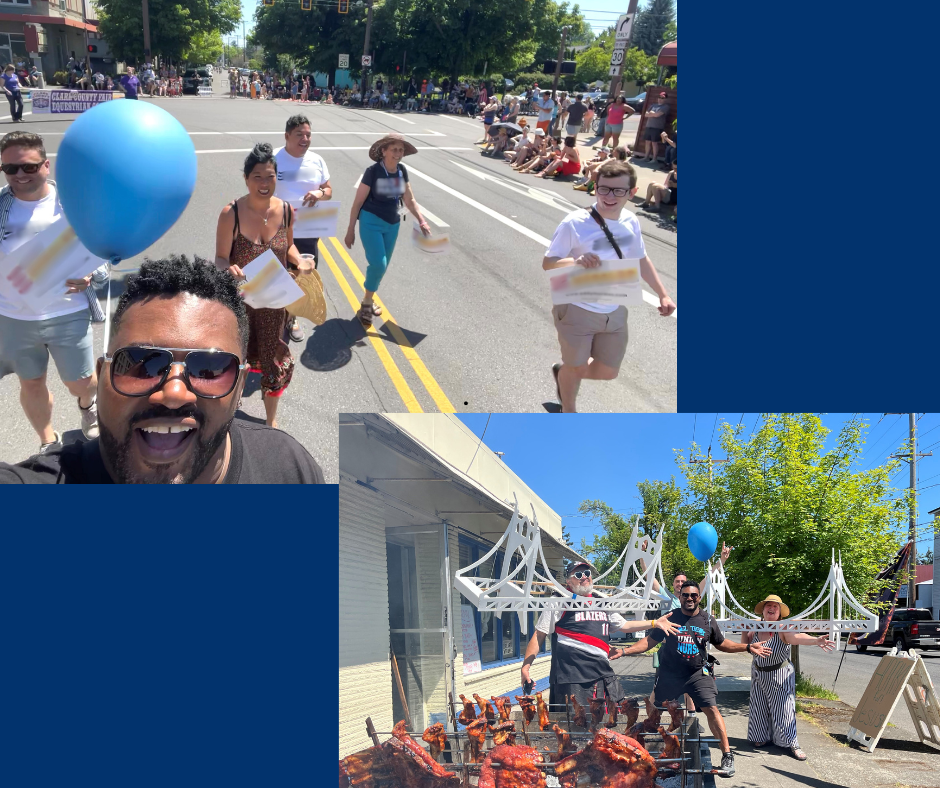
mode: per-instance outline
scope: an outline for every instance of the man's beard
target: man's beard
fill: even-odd
[[[199,477],[224,442],[234,419],[234,414],[219,430],[203,439],[201,428],[195,437],[196,443],[192,459],[182,473],[174,473],[169,466],[159,465],[147,465],[151,472],[144,476],[137,476],[130,469],[127,461],[134,429],[130,429],[124,441],[120,443],[99,419],[99,441],[103,451],[109,459],[108,470],[112,472],[114,482],[120,484],[191,484]]]
[[[591,594],[593,590],[593,583],[591,579],[583,582],[572,581],[571,585],[571,590],[577,594],[586,596]]]

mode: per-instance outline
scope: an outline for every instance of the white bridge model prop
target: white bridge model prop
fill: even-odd
[[[604,610],[622,612],[656,610],[662,605],[659,596],[651,597],[653,577],[657,578],[662,588],[671,588],[662,577],[661,559],[664,530],[643,550],[639,533],[639,516],[635,518],[631,535],[623,551],[608,571],[594,579],[595,597],[576,596],[546,570],[545,576],[536,569],[537,565],[547,566],[534,507],[531,519],[520,513],[516,498],[512,517],[505,532],[490,551],[476,562],[455,572],[454,588],[482,612],[518,612],[521,632],[527,634],[527,617],[523,613],[550,610]],[[708,574],[701,592],[718,623],[727,631],[826,632],[838,642],[842,633],[877,631],[879,619],[859,603],[846,586],[841,564],[841,553],[837,564],[834,550],[827,584],[811,606],[798,615],[779,621],[762,621],[738,603],[729,589],[722,564],[707,566]],[[494,558],[502,548],[504,555],[499,579],[474,576],[474,570]],[[597,589],[599,582],[618,567],[622,567],[619,584],[611,594]],[[519,561],[511,568],[514,555]],[[636,578],[628,585],[631,574]],[[647,565],[643,571],[640,559]]]

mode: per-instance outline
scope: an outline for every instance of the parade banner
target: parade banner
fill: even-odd
[[[311,207],[304,207],[302,201],[289,201],[295,212],[293,231],[295,237],[302,238],[325,238],[335,236],[340,205],[340,201],[320,201]]]
[[[449,251],[450,247],[449,235],[440,235],[432,237],[426,237],[421,231],[418,225],[414,223],[412,234],[413,245],[422,252],[430,254],[437,254]]]
[[[59,299],[67,291],[66,280],[83,278],[102,265],[102,259],[95,256],[80,242],[73,229],[64,218],[60,219],[0,260],[0,293],[11,301],[25,303],[32,311],[41,312],[52,301]],[[86,297],[80,293],[75,296],[83,301]]]
[[[600,266],[592,268],[572,266],[547,271],[554,305],[576,303],[594,303],[638,306],[642,304],[642,287],[640,277],[640,259],[612,259],[601,261]]]
[[[33,89],[30,94],[32,99],[32,113],[37,114],[49,113],[54,114],[72,114],[81,113],[103,102],[112,100],[115,95],[112,91],[90,91],[43,89]]]
[[[267,250],[241,268],[248,281],[240,286],[245,303],[254,308],[282,309],[306,296],[304,292],[295,282],[276,256],[271,250]]]

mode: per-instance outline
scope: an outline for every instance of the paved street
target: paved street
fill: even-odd
[[[550,367],[559,357],[541,258],[559,220],[573,208],[590,205],[592,199],[564,184],[512,173],[505,164],[482,156],[473,142],[481,135],[481,123],[452,116],[430,116],[216,97],[152,100],[175,115],[190,133],[198,153],[199,173],[194,197],[176,225],[145,254],[153,258],[176,252],[213,259],[217,217],[223,205],[245,192],[241,169],[243,158],[257,140],[282,145],[284,124],[289,115],[302,111],[310,116],[316,149],[327,159],[335,195],[343,204],[338,235],[343,236],[354,188],[368,163],[368,145],[389,131],[402,132],[420,151],[406,161],[418,202],[425,208],[434,232],[449,232],[453,249],[445,256],[425,256],[410,246],[410,224],[403,228],[392,265],[379,291],[387,320],[367,335],[353,317],[361,295],[366,262],[360,241],[348,252],[338,239],[325,239],[319,268],[327,291],[328,320],[294,348],[299,364],[279,412],[279,426],[299,439],[322,464],[328,482],[336,482],[337,412],[404,411],[543,411],[542,403],[555,397]],[[675,411],[677,319],[660,317],[651,302],[630,311],[630,344],[618,381],[584,383],[579,401],[582,411]],[[0,416],[7,427],[0,439],[0,461],[20,461],[39,447],[20,407],[15,376],[0,379]],[[677,303],[677,237],[674,227],[650,215],[640,215],[648,252]],[[27,115],[21,129],[42,133],[53,158],[70,121],[56,117]],[[53,425],[60,430],[75,430],[79,414],[54,373],[49,381],[57,402]],[[241,410],[246,417],[264,418],[259,386],[251,376]],[[128,167],[144,166],[147,150],[126,151],[115,145],[115,154],[124,157]],[[122,262],[112,288],[119,293],[125,276],[139,267],[142,256]],[[0,118],[0,132],[15,128],[7,119]],[[128,206],[128,220],[146,205]],[[95,330],[100,349],[101,326]]]

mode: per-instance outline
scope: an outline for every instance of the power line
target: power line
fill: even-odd
[[[715,429],[716,427],[719,414],[716,413],[715,420],[713,426],[713,431],[710,439],[709,446],[708,448],[710,453],[712,447]]]
[[[492,415],[491,412],[488,416],[487,421],[482,434],[480,440],[469,465],[466,473],[469,473],[469,471],[480,447],[481,446]]]
[[[693,431],[693,439],[692,443],[694,444],[695,442],[695,433],[697,422],[697,414],[698,413],[694,414]]]

